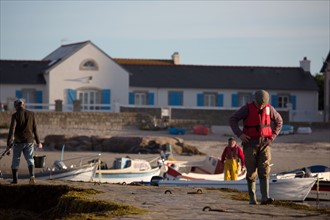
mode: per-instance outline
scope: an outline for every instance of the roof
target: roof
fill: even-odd
[[[329,65],[330,67],[330,50],[329,52],[326,59],[325,60],[320,71],[322,73],[324,73],[326,69],[326,66]]]
[[[60,62],[64,60],[86,45],[87,44],[92,42],[88,41],[83,41],[85,42],[81,42],[72,44],[62,45],[57,49],[42,59],[52,61],[49,63],[49,67],[51,67]]]
[[[175,65],[173,60],[157,59],[136,59],[118,58],[114,58],[114,60],[118,63],[122,65]]]
[[[318,91],[317,85],[314,79],[309,72],[305,72],[301,67],[257,67],[221,66],[211,66],[189,65],[123,65],[131,74],[129,83],[131,87],[173,88],[182,89],[192,88],[205,89],[258,89],[281,90],[309,90]]]
[[[0,60],[0,84],[46,84],[46,82],[43,76],[44,70],[48,67],[49,61],[43,61],[13,60]]]

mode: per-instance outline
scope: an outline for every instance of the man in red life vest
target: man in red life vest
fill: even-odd
[[[243,106],[231,116],[229,121],[232,131],[241,139],[244,153],[247,172],[246,176],[248,187],[248,191],[250,199],[250,204],[257,204],[256,193],[256,178],[259,177],[261,196],[262,194],[261,203],[262,205],[267,204],[271,204],[274,200],[269,197],[269,179],[271,154],[270,147],[271,142],[274,140],[281,130],[283,122],[281,115],[269,104],[269,95],[267,91],[263,90],[255,91],[254,97],[254,101]],[[243,130],[240,129],[238,123],[243,119]]]
[[[245,167],[245,163],[243,151],[241,149],[236,143],[236,140],[232,137],[231,136],[228,140],[228,144],[225,148],[222,154],[221,158],[221,162],[224,163],[224,180],[237,180],[238,175],[239,171],[239,158],[241,162],[241,171]]]

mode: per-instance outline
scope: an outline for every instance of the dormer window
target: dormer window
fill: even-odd
[[[98,70],[98,66],[96,62],[95,61],[91,59],[86,59],[88,60],[85,60],[81,63],[80,68],[80,70]]]

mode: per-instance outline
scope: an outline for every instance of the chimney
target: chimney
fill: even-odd
[[[306,58],[308,57],[304,57],[302,61],[300,61],[300,67],[306,72],[310,72],[310,63],[311,61]]]
[[[181,64],[180,63],[180,56],[178,52],[174,52],[172,56],[172,59],[175,65]]]

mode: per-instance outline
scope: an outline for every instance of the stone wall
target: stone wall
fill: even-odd
[[[171,108],[171,123],[177,124],[174,122],[183,123],[188,120],[188,121],[192,120],[196,123],[201,124],[208,126],[215,125],[228,125],[229,117],[237,110],[225,110],[203,109],[189,109],[175,108]],[[139,108],[135,107],[133,108],[125,107],[121,107],[120,112],[129,112],[146,113],[152,116],[157,118],[161,118],[161,108]],[[279,111],[285,123],[289,123],[289,116],[288,111]]]
[[[106,131],[107,130],[122,130],[125,128],[141,128],[141,124],[145,122],[150,123],[154,121],[159,125],[162,123],[161,116],[161,109],[147,108],[123,108],[121,113],[81,112],[35,112],[37,122],[39,129],[48,130],[55,129],[57,128],[62,130],[69,129],[86,129]],[[213,125],[228,125],[228,119],[234,110],[210,110],[172,109],[171,114],[171,118],[169,126],[189,128],[195,125],[204,125],[210,127]],[[296,126],[310,126],[316,128],[329,128],[329,123],[295,123],[288,121],[288,112],[280,112],[284,120],[284,124],[290,124]],[[5,128],[9,127],[12,111],[7,111],[3,112],[0,112],[0,127]],[[52,131],[48,133],[55,133]]]
[[[161,123],[161,109],[157,108],[121,108],[122,113],[88,112],[35,112],[38,127],[42,129],[53,128],[68,129],[81,129],[104,130],[121,130],[128,127],[134,127],[136,128],[141,127],[141,123],[153,123],[154,120],[159,126]],[[235,110],[211,110],[189,109],[177,109],[173,108],[171,111],[171,119],[169,123],[169,126],[190,128],[195,125],[203,125],[211,127],[213,125],[228,125],[228,120],[230,116]],[[4,112],[0,112],[0,127],[9,127],[12,111],[6,111]],[[285,124],[288,123],[288,116],[287,112],[281,112]]]
[[[36,119],[38,126],[43,127],[57,127],[62,129],[66,128],[79,129],[94,129],[105,130],[111,128],[111,130],[121,130],[125,127],[136,127],[138,122],[143,115],[135,113],[112,113],[78,112],[35,112]],[[0,125],[3,127],[10,125],[10,120],[12,112],[8,111],[6,112],[0,112]]]

